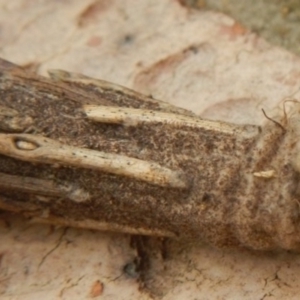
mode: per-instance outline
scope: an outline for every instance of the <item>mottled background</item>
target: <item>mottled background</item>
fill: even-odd
[[[64,69],[115,82],[191,110],[204,117],[239,123],[263,124],[266,120],[261,111],[262,107],[270,116],[282,109],[282,101],[286,99],[300,99],[300,77],[298,1],[240,1],[236,0],[220,1],[187,1],[191,6],[183,6],[184,1],[168,0],[119,1],[113,0],[38,0],[0,0],[0,56],[44,75],[52,68]],[[135,271],[133,262],[137,255],[136,249],[131,247],[129,235],[33,224],[27,219],[1,212],[0,217],[0,299],[15,299],[150,299],[150,295],[159,299],[269,299],[299,299],[300,281],[300,258],[298,254],[286,252],[274,253],[261,253],[243,249],[221,250],[198,242],[192,245],[171,244],[164,258],[155,251],[150,261],[148,276],[144,283],[137,280],[139,274]]]

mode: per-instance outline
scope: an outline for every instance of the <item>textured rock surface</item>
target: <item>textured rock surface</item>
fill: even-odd
[[[182,7],[178,1],[133,0],[121,1],[81,1],[77,0],[61,1],[48,0],[36,1],[18,0],[10,1],[0,0],[0,56],[44,74],[48,68],[58,68],[81,73],[118,83],[191,110],[207,118],[220,119],[233,122],[259,124],[265,120],[260,108],[265,109],[269,115],[280,108],[279,103],[284,99],[299,98],[300,68],[299,58],[283,50],[272,46],[225,15],[212,12],[198,12]],[[104,299],[149,299],[149,294],[140,290],[133,271],[124,274],[123,267],[135,257],[135,250],[129,246],[129,236],[73,229],[59,229],[48,226],[31,224],[19,217],[0,214],[0,299],[83,299],[93,297]],[[252,253],[245,251],[224,251],[201,245],[185,248],[173,244],[166,260],[155,259],[147,285],[148,290],[157,296],[168,299],[297,299],[300,282],[298,278],[300,260],[297,255],[288,253]]]

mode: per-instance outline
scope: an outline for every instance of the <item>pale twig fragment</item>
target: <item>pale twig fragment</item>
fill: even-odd
[[[65,166],[91,169],[128,177],[147,182],[159,186],[177,188],[187,188],[188,184],[181,172],[171,170],[156,163],[120,155],[64,145],[54,140],[44,137],[27,134],[0,134],[0,153],[12,157],[25,161],[38,163],[57,164]]]
[[[172,232],[165,230],[158,229],[154,228],[150,229],[139,227],[133,227],[116,223],[110,222],[97,221],[90,219],[78,220],[74,220],[66,218],[49,215],[45,217],[34,217],[30,220],[33,222],[50,224],[54,224],[63,226],[83,228],[92,229],[102,231],[121,232],[129,234],[140,235],[144,235],[166,237],[176,237],[176,235]]]
[[[173,113],[185,115],[194,116],[196,115],[188,110],[173,105],[169,103],[152,98],[128,88],[122,86],[114,83],[108,82],[104,80],[92,78],[82,74],[74,73],[70,73],[63,70],[47,70],[51,78],[56,81],[68,83],[75,83],[83,85],[87,87],[91,86],[99,91],[113,91],[115,94],[126,95],[126,97],[130,97],[136,99],[140,102],[146,102],[144,103],[154,104],[158,110],[162,109]]]
[[[76,202],[84,202],[90,199],[89,193],[88,193],[82,189],[77,187],[71,183],[67,183],[58,185],[58,184],[51,180],[42,179],[22,176],[12,175],[0,173],[0,189],[16,192],[28,193],[36,196],[38,196],[34,198],[39,201],[39,196],[55,197],[56,199],[68,197],[67,198]]]
[[[267,179],[272,178],[276,176],[276,174],[275,170],[267,170],[265,171],[254,172],[253,174],[254,176],[260,178],[265,178]]]
[[[206,120],[194,117],[151,110],[120,107],[107,106],[86,105],[82,106],[88,118],[96,122],[130,125],[135,126],[142,123],[150,123],[148,124],[162,123],[180,127],[190,127],[199,128],[220,133],[233,134],[237,132],[237,126],[233,126],[229,124],[222,122]]]

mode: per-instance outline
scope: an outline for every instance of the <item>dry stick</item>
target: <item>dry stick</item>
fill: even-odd
[[[145,96],[114,84],[63,71],[51,71],[51,79],[32,74],[4,60],[0,60],[0,208],[24,214],[39,222],[94,229],[126,232],[132,234],[154,235],[191,240],[203,239],[217,246],[240,246],[264,250],[280,248],[300,250],[299,183],[300,159],[298,148],[298,123],[297,102],[290,117],[280,116],[269,121],[262,127],[251,125],[239,125],[201,119],[191,112]]]
[[[76,147],[68,146],[57,142],[51,139],[39,136],[33,136],[29,134],[0,134],[0,153],[18,159],[29,162],[52,164],[58,164],[70,167],[77,167],[96,170],[129,177],[136,180],[140,180],[164,187],[182,188],[186,188],[187,184],[184,179],[184,175],[161,166],[153,162],[149,162],[120,155]]]

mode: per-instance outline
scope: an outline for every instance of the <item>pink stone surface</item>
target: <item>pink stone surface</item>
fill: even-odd
[[[0,56],[18,64],[36,66],[38,72],[45,75],[48,69],[64,69],[115,82],[191,110],[204,117],[239,123],[260,124],[265,121],[261,108],[271,115],[282,108],[281,104],[286,99],[299,99],[300,69],[300,58],[287,51],[271,45],[227,16],[214,12],[189,10],[174,0],[157,1],[75,0],[58,1],[54,0],[16,0],[12,1],[0,0]],[[129,236],[76,229],[66,229],[30,223],[20,217],[0,214],[0,298],[17,300],[32,299],[91,299],[91,292],[96,281],[103,283],[103,292],[95,299],[150,299],[149,294],[140,290],[136,279],[127,277],[122,270],[123,266],[134,258],[135,252],[129,245]],[[155,296],[165,300],[178,299],[298,299],[300,284],[300,258],[296,254],[286,253],[269,254],[237,250],[229,251],[215,249],[207,245],[197,245],[174,254],[161,266],[156,266],[157,271],[149,288]]]

